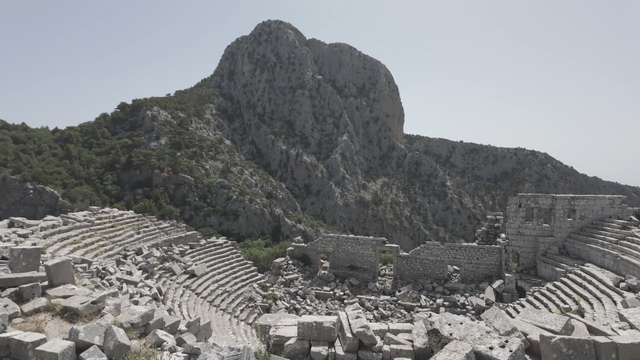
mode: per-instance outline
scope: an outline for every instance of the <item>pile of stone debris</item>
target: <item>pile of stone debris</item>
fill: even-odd
[[[0,357],[9,357],[16,360],[55,360],[121,359],[133,354],[152,352],[156,358],[175,359],[249,359],[252,355],[252,349],[221,346],[212,337],[212,323],[198,317],[187,320],[174,316],[172,307],[162,304],[163,288],[155,283],[152,276],[154,267],[165,266],[177,273],[188,271],[195,275],[198,271],[197,267],[177,260],[180,247],[174,246],[162,249],[139,248],[126,252],[119,259],[102,264],[96,263],[89,259],[76,257],[60,257],[42,260],[42,248],[37,246],[12,246],[5,248],[9,260],[0,261]],[[52,312],[64,319],[75,319],[67,334],[61,338],[48,338],[45,334],[15,329],[28,319],[44,312]],[[80,272],[90,277],[83,279]]]
[[[280,314],[264,314],[256,324],[256,332],[267,343],[270,353],[290,359],[317,359],[354,360],[358,359],[375,360],[398,359],[467,360],[479,359],[502,360],[519,360],[529,358],[524,351],[544,359],[613,359],[612,355],[618,354],[620,359],[633,359],[633,347],[624,348],[622,354],[613,341],[605,337],[590,337],[580,336],[585,330],[583,324],[564,316],[536,310],[526,311],[517,321],[495,306],[485,311],[478,320],[449,313],[437,314],[426,312],[415,312],[411,323],[372,323],[368,322],[361,307],[356,304],[348,306],[342,311],[336,311],[334,315],[323,316]]]
[[[290,313],[300,315],[321,315],[330,314],[339,308],[358,303],[362,306],[365,316],[369,321],[402,322],[410,322],[414,311],[431,311],[437,313],[447,312],[462,315],[467,315],[475,319],[489,306],[495,302],[496,296],[493,289],[488,282],[478,283],[465,283],[426,279],[418,281],[396,281],[389,283],[381,276],[375,281],[362,281],[353,277],[341,280],[331,273],[325,272],[318,274],[316,269],[305,268],[300,262],[287,257],[274,260],[266,282],[272,286],[265,292],[275,294],[271,296],[272,303],[263,303],[263,311],[274,313]],[[495,287],[501,289],[502,280],[495,280]],[[485,299],[487,292],[491,295]]]
[[[477,231],[475,235],[477,245],[497,245],[497,239],[504,239],[506,238],[504,234],[505,231],[504,226],[504,217],[502,212],[495,212],[487,215],[487,222],[479,229]]]

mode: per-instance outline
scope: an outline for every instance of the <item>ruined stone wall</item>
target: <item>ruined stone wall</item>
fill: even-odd
[[[447,265],[460,267],[461,281],[480,281],[488,278],[499,277],[502,271],[502,256],[503,248],[499,246],[485,246],[473,244],[464,244],[428,242],[406,254],[400,254],[397,263],[396,275],[403,279],[417,279],[422,278],[447,279]]]
[[[507,221],[506,234],[510,241],[510,256],[513,261],[527,268],[536,268],[536,258],[551,245],[562,246],[563,241],[571,233],[595,220],[606,218],[621,218],[629,215],[629,208],[621,202],[627,198],[623,196],[597,195],[559,195],[537,194],[520,194],[509,199],[507,211]]]
[[[377,257],[377,248],[387,244],[387,239],[378,237],[351,236],[330,234],[321,236],[319,239],[305,245],[299,244],[293,244],[288,253],[289,257],[300,259],[305,253],[309,258],[314,266],[318,266],[322,255],[326,256],[330,264],[330,270],[335,273],[347,275],[351,274],[355,276],[359,275],[370,278],[376,274],[379,266],[379,260]]]

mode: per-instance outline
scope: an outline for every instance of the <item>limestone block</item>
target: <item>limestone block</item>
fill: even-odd
[[[297,338],[297,326],[287,325],[278,325],[271,327],[268,337],[271,345],[284,345],[288,341],[293,338]]]
[[[357,352],[359,344],[359,339],[353,335],[346,313],[341,310],[338,314],[338,324],[339,336],[342,348],[346,352]]]
[[[519,319],[527,322],[554,334],[563,335],[570,335],[574,329],[569,317],[534,309],[526,308],[519,313]]]
[[[21,314],[20,307],[15,303],[9,299],[5,298],[0,298],[0,308],[1,308],[5,309],[8,314],[9,320],[13,320],[15,318],[20,316]],[[1,334],[3,332],[1,331],[0,331]]]
[[[80,316],[87,316],[94,313],[102,311],[106,307],[105,299],[102,297],[90,296],[76,295],[69,298],[61,300],[61,304],[64,310],[74,313]]]
[[[130,340],[128,338],[124,330],[121,328],[112,325],[108,326],[104,334],[104,340],[103,344],[104,354],[109,358],[118,360],[122,358],[127,355],[131,348]]]
[[[69,298],[76,295],[80,295],[87,296],[93,293],[88,289],[71,284],[62,285],[54,288],[49,288],[45,290],[45,294],[51,298],[54,299],[60,298],[63,299]]]
[[[472,346],[466,343],[459,341],[454,340],[446,345],[441,351],[431,358],[431,360],[477,360]],[[417,355],[416,353],[416,359],[419,359]]]
[[[8,328],[9,324],[9,314],[5,308],[4,307],[0,307],[0,333],[3,333]]]
[[[382,360],[383,354],[380,352],[374,352],[370,350],[366,349],[362,349],[358,351],[357,356],[358,360]]]
[[[149,334],[145,339],[145,343],[150,347],[159,347],[166,343],[174,346],[177,344],[174,336],[162,330],[156,329]]]
[[[304,315],[298,320],[297,331],[297,338],[302,339],[316,341],[335,341],[338,335],[337,316],[318,316]]]
[[[16,246],[10,248],[10,256],[8,265],[12,273],[36,272],[39,270],[41,257],[41,247],[31,246]]]
[[[278,325],[282,322],[282,325],[287,325],[283,322],[286,322],[290,325],[297,325],[297,320],[299,316],[291,314],[264,314],[256,321],[255,326],[256,335],[264,341],[267,341],[270,331],[272,327]]]
[[[200,342],[205,342],[212,336],[213,332],[211,321],[210,320],[208,321],[202,322],[200,326],[200,330],[197,335],[197,340]]]
[[[353,334],[362,341],[365,346],[373,346],[377,344],[377,341],[376,337],[371,329],[369,322],[367,321],[361,308],[357,305],[350,305],[345,309]]]
[[[486,306],[491,306],[495,303],[496,299],[496,294],[495,290],[492,286],[488,286],[485,290],[484,297],[484,299]]]
[[[542,334],[540,338],[541,358],[547,360],[596,360],[595,348],[594,341],[589,338],[585,338],[557,335],[550,335]]]
[[[394,345],[390,345],[390,358],[392,359],[401,358],[405,358],[414,359],[414,351],[412,346],[410,345],[404,345],[392,344]]]
[[[20,285],[18,288],[18,293],[20,298],[24,301],[30,300],[36,298],[41,297],[42,291],[40,283],[35,283]]]
[[[284,348],[282,356],[289,359],[294,359],[300,356],[305,357],[310,354],[311,344],[309,340],[305,340],[296,338],[292,338],[284,344]]]
[[[177,346],[182,346],[185,344],[192,344],[197,342],[196,336],[192,334],[187,332],[188,333],[181,334],[176,337],[176,342]]]
[[[357,360],[357,352],[345,352],[340,340],[339,338],[334,344],[335,356],[335,360]]]
[[[576,337],[590,337],[590,334],[586,324],[580,321],[574,320],[573,319],[572,323],[574,327],[574,331],[572,332],[571,336]]]
[[[35,356],[35,349],[47,342],[46,336],[42,334],[30,332],[25,332],[20,334],[13,336],[8,339],[8,343],[12,358],[18,360],[32,360]]]
[[[388,332],[394,335],[397,335],[403,333],[411,333],[413,329],[413,324],[409,323],[389,323],[388,326]],[[384,335],[380,336],[384,338]]]
[[[101,347],[103,346],[106,326],[96,323],[92,323],[82,326],[74,326],[70,328],[67,340],[75,342],[77,350],[85,350],[94,345]]]
[[[619,310],[618,312],[620,320],[627,322],[636,330],[640,330],[640,307],[636,307],[634,308],[630,308]]]
[[[22,314],[27,316],[36,313],[43,311],[44,309],[48,304],[48,303],[47,299],[43,298],[37,298],[32,300],[27,303],[20,306],[20,307]]]
[[[76,360],[75,343],[69,341],[58,339],[54,339],[36,348],[35,350],[36,360]]]
[[[496,280],[491,286],[497,293],[501,293],[504,291],[505,287],[505,285],[504,280],[500,279],[498,280]]]
[[[72,262],[70,258],[63,257],[59,257],[45,262],[44,266],[48,281],[49,286],[52,288],[67,284],[75,285],[75,281],[74,270]]]
[[[640,353],[640,336],[634,336],[624,335],[622,336],[611,336],[610,338],[617,346],[618,360],[637,360]]]
[[[27,272],[25,273],[0,274],[0,288],[5,288],[16,287],[22,285],[31,283],[38,282],[46,281],[46,274],[38,272]]]
[[[78,360],[108,360],[107,356],[95,345],[93,345],[93,346],[83,352],[78,356]]]
[[[391,324],[384,323],[374,322],[369,324],[370,327],[375,336],[382,338],[389,332],[389,325]]]
[[[621,301],[621,306],[622,304],[623,308],[629,308],[640,307],[640,301],[638,298],[634,297],[626,297]]]
[[[151,321],[148,322],[144,327],[145,327],[144,334],[146,335],[150,334],[153,330],[159,329],[163,330],[165,325],[164,323],[164,319],[163,315],[165,314],[160,311],[161,310],[156,309],[155,311],[154,309],[154,316]]]
[[[429,345],[428,328],[425,322],[426,320],[424,316],[417,316],[414,320],[414,326],[412,332],[412,336],[415,355],[416,359],[429,359],[433,353]]]
[[[191,269],[191,273],[197,277],[199,277],[203,275],[207,272],[207,265],[205,264],[200,264],[202,265],[195,266]]]
[[[313,341],[311,342],[310,353],[310,357],[314,360],[325,360],[328,358],[329,352],[329,343],[326,341]]]
[[[119,323],[124,325],[126,323],[133,328],[139,328],[144,326],[152,320],[154,316],[154,309],[148,307],[133,305],[123,309],[122,313],[115,319],[120,322]]]
[[[526,348],[527,350],[539,356],[540,354],[540,335],[542,334],[551,335],[551,333],[547,331],[526,322],[516,319],[510,319],[510,321],[525,337],[530,346]]]
[[[617,346],[615,342],[609,338],[604,336],[592,336],[591,338],[594,342],[596,357],[597,360],[618,360],[617,351]]]
[[[195,335],[196,335],[200,332],[201,318],[199,317],[195,317],[195,318],[188,320],[185,325],[187,332],[189,332]]]
[[[178,331],[180,323],[180,318],[175,317],[167,314],[165,314],[161,317],[163,318],[164,326],[164,330],[169,333],[172,334],[176,333]]]

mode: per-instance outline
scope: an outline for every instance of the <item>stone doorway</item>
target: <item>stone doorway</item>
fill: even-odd
[[[376,270],[375,277],[388,277],[395,280],[396,273],[397,257],[399,253],[399,246],[394,244],[377,247],[375,257],[377,263],[375,268]]]

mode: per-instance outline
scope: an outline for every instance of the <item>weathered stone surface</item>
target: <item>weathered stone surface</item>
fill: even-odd
[[[640,308],[636,307],[634,308],[630,308],[619,310],[618,312],[620,320],[627,322],[636,330],[640,330]]]
[[[335,360],[357,360],[357,352],[345,352],[341,343],[340,338],[334,343],[335,355]]]
[[[598,360],[618,360],[618,355],[617,346],[615,342],[609,338],[604,336],[592,336],[591,338],[594,342],[596,358]]]
[[[106,304],[105,302],[105,298],[93,296],[76,295],[69,298],[61,300],[61,304],[64,310],[71,312],[80,316],[87,316],[94,313],[98,312],[105,308]]]
[[[124,325],[125,323],[134,328],[139,328],[144,326],[152,320],[154,316],[154,309],[152,308],[141,306],[133,305],[124,309],[120,315],[115,319]]]
[[[278,325],[271,327],[268,338],[270,339],[270,345],[283,345],[287,342],[293,338],[297,338],[297,326],[289,325]]]
[[[54,339],[36,348],[35,350],[36,360],[76,360],[76,352],[75,343],[69,341],[58,339]]]
[[[200,332],[201,318],[199,317],[195,317],[195,318],[188,320],[185,325],[187,331],[195,335],[196,335]]]
[[[446,345],[441,351],[431,358],[431,360],[477,360],[472,346],[464,342],[454,340]],[[416,359],[420,359],[417,356]]]
[[[626,297],[622,300],[621,305],[625,308],[631,308],[640,307],[640,301],[638,298],[634,297]]]
[[[613,336],[609,338],[617,345],[618,360],[636,360],[639,358],[640,350],[640,336],[634,336],[625,335],[621,336]]]
[[[82,351],[87,349],[94,345],[101,347],[103,346],[106,326],[95,323],[91,323],[86,325],[80,326],[74,326],[70,328],[69,333],[67,337],[69,341],[73,341],[76,345],[77,349]]]
[[[522,336],[518,330],[510,321],[510,317],[496,306],[493,306],[481,315],[482,320],[489,326],[496,330],[500,335],[505,336]]]
[[[495,303],[496,299],[496,292],[494,288],[490,286],[489,286],[485,289],[484,298],[484,299],[486,306],[491,306]]]
[[[357,356],[358,360],[382,360],[383,356],[382,352],[375,352],[369,349],[362,349],[357,352]]]
[[[335,341],[338,335],[337,316],[317,316],[305,315],[298,320],[297,331],[297,338],[302,339],[316,341]]]
[[[411,345],[407,345],[391,344],[390,347],[390,359],[405,358],[413,359],[415,358],[414,353],[414,351]]]
[[[296,338],[292,338],[284,344],[284,348],[282,356],[289,359],[294,359],[300,356],[306,356],[310,354],[311,344],[309,340],[305,340]]]
[[[326,360],[329,354],[329,343],[325,341],[313,341],[311,342],[310,355],[311,359],[316,360]]]
[[[453,339],[468,343],[473,347],[476,354],[479,358],[513,360],[520,360],[524,358],[524,345],[521,339],[517,337],[509,337],[501,336],[494,330],[478,322],[472,322],[466,317],[445,313],[440,315],[432,314],[431,317],[424,320],[431,323],[431,327],[444,335]]]
[[[144,334],[148,335],[149,334],[154,330],[159,329],[163,330],[165,325],[164,322],[164,313],[161,311],[155,308],[154,313],[154,317],[144,326],[145,330],[144,329]]]
[[[536,326],[518,319],[510,319],[510,322],[525,336],[528,343],[529,343],[529,347],[527,347],[527,351],[529,351],[539,356],[541,354],[540,349],[540,334],[552,335],[551,333]]]
[[[75,279],[73,266],[72,262],[70,258],[62,257],[58,257],[45,262],[44,266],[48,281],[49,286],[52,288],[67,284],[75,285]]]
[[[431,321],[427,322],[427,317],[423,314],[414,316],[414,326],[412,332],[412,336],[415,355],[416,359],[420,360],[423,359],[429,359],[433,355],[433,351],[430,347],[429,340],[428,329],[427,324],[430,329]]]
[[[200,326],[200,330],[197,335],[198,342],[205,342],[212,336],[213,332],[211,321],[209,320],[210,321],[206,321],[202,322]]]
[[[8,265],[12,273],[17,273],[36,272],[39,270],[41,257],[41,247],[31,246],[16,246],[10,248],[10,256]]]
[[[23,315],[30,315],[44,310],[48,304],[48,303],[47,299],[43,298],[37,298],[32,300],[27,303],[20,306],[21,311]]]
[[[541,358],[547,360],[596,360],[594,341],[590,339],[567,336],[555,335],[548,335],[542,334],[540,336]]]
[[[341,346],[344,352],[357,352],[359,344],[359,339],[353,335],[349,322],[347,315],[344,311],[338,311],[338,329]]]
[[[358,305],[351,305],[345,308],[345,312],[347,315],[353,334],[362,341],[365,346],[373,346],[377,344],[377,340],[369,324],[369,323],[366,319],[362,310]]]
[[[5,308],[4,307],[0,307],[0,333],[3,333],[8,328],[9,324],[9,314]]]
[[[569,335],[573,332],[574,328],[570,318],[568,317],[544,311],[528,308],[524,308],[519,314],[519,319],[525,321],[550,332],[554,334],[563,335]]]
[[[46,336],[42,334],[30,332],[25,332],[20,334],[13,336],[8,339],[8,343],[12,358],[18,360],[33,360],[36,354],[35,349],[47,342]]]
[[[192,344],[197,342],[196,336],[190,333],[186,332],[186,333],[178,335],[176,338],[176,343],[178,346],[182,346],[185,344]]]
[[[88,349],[83,352],[78,356],[78,360],[108,360],[107,356],[102,352],[98,346],[94,345]]]
[[[18,294],[22,300],[27,301],[36,298],[41,297],[42,291],[40,283],[35,283],[20,285],[18,288]]]
[[[53,288],[49,288],[45,290],[45,294],[53,299],[61,298],[59,299],[66,299],[77,295],[87,296],[93,293],[88,289],[71,284],[67,284],[63,285]]]
[[[176,341],[174,337],[170,334],[162,330],[156,329],[149,334],[145,339],[146,344],[150,347],[159,347],[166,343],[170,345],[176,345]]]
[[[167,314],[165,314],[164,316],[163,314],[164,330],[169,333],[173,334],[177,332],[179,328],[180,324],[180,318],[175,317]]]
[[[264,341],[267,341],[270,331],[273,326],[277,325],[282,322],[283,326],[285,323],[294,326],[298,325],[296,323],[299,316],[291,314],[264,314],[256,321],[255,326],[256,335]]]
[[[0,308],[4,308],[5,310],[8,314],[9,320],[13,320],[14,318],[19,317],[21,313],[20,308],[18,305],[9,299],[5,298],[0,298]],[[0,333],[2,332],[1,330]]]
[[[103,346],[104,354],[109,358],[118,360],[122,358],[130,351],[131,347],[130,341],[127,336],[124,330],[121,328],[112,325],[108,326],[104,334],[104,339]]]
[[[205,264],[200,264],[202,265],[195,266],[191,269],[191,273],[197,277],[199,277],[203,275],[207,272],[207,265]]]
[[[42,282],[47,280],[45,272],[27,272],[24,273],[0,274],[0,288],[6,288],[15,287],[26,284],[37,282]]]

